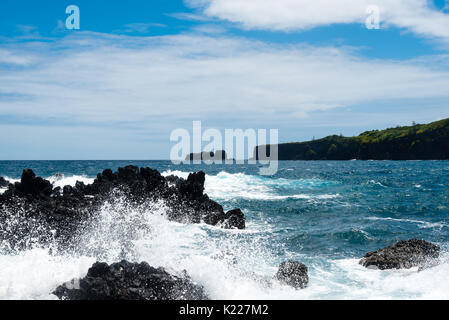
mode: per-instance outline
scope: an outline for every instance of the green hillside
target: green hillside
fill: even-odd
[[[421,124],[378,130],[367,131],[355,137],[346,137],[335,135],[312,141],[280,144],[278,146],[279,160],[346,160],[355,159],[366,160],[370,159],[377,160],[430,160],[449,159],[449,119],[445,119],[427,124]],[[257,147],[254,154],[257,155]]]

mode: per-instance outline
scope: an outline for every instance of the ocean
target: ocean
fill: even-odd
[[[117,262],[120,238],[127,237],[138,223],[152,228],[149,234],[132,233],[136,250],[133,254],[135,261],[145,261],[155,267],[163,267],[175,273],[186,270],[193,280],[204,286],[212,299],[449,299],[449,161],[280,161],[278,172],[273,176],[260,176],[258,165],[175,165],[168,161],[0,161],[0,175],[11,181],[18,181],[23,169],[32,168],[36,174],[52,181],[55,186],[74,185],[77,180],[87,183],[92,182],[96,174],[107,168],[115,169],[130,164],[158,169],[164,176],[172,174],[184,177],[190,172],[202,170],[206,172],[205,192],[227,210],[240,207],[246,215],[247,230],[226,230],[204,224],[181,224],[168,221],[164,216],[164,203],[155,203],[147,208],[133,208],[123,205],[105,205],[99,213],[98,225],[92,226],[85,238],[90,245],[99,248],[97,255],[52,254],[51,248],[36,248],[14,255],[0,253],[0,299],[57,299],[51,292],[60,284],[76,277],[83,277],[94,261]],[[442,246],[442,263],[435,267],[418,272],[417,268],[385,271],[367,269],[358,264],[359,259],[366,253],[409,238],[421,238]],[[274,283],[270,286],[260,279],[268,279],[275,274],[280,263],[290,259],[301,261],[308,266],[310,281],[307,289],[297,290]]]

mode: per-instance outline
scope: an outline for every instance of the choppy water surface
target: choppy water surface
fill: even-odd
[[[102,170],[131,164],[156,168],[165,175],[173,174],[186,177],[189,172],[202,170],[206,172],[206,192],[227,209],[241,207],[247,218],[247,229],[243,231],[225,230],[205,225],[184,225],[168,221],[163,217],[164,203],[156,203],[144,208],[132,208],[119,201],[105,204],[96,223],[84,237],[84,243],[101,248],[97,254],[72,256],[62,255],[50,255],[47,248],[38,248],[16,255],[0,255],[0,299],[56,298],[49,293],[60,283],[85,274],[90,265],[97,260],[113,262],[119,258],[117,243],[134,229],[151,231],[133,234],[135,247],[133,259],[164,267],[175,273],[186,269],[194,280],[204,285],[213,299],[382,299],[449,298],[449,261],[445,263],[449,238],[449,161],[413,161],[401,162],[379,161],[310,162],[294,161],[280,162],[279,172],[273,177],[258,176],[258,166],[240,165],[174,165],[166,161],[0,161],[0,175],[12,181],[19,179],[23,168],[31,168],[39,175],[47,178],[57,185],[74,184],[78,180],[88,183]],[[416,269],[387,271],[368,270],[358,265],[358,261],[365,253],[391,244],[399,240],[413,237],[425,239],[440,244],[443,249],[443,263],[436,267],[418,273]],[[298,291],[276,284],[268,288],[260,278],[273,276],[280,262],[294,258],[309,266],[310,283],[307,289]],[[64,174],[62,179],[54,175],[59,172]]]

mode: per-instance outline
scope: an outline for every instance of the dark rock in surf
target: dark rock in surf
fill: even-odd
[[[419,267],[424,266],[430,262],[439,258],[440,247],[424,240],[415,239],[411,239],[406,241],[400,241],[395,244],[379,250],[367,253],[360,261],[359,263],[365,267],[384,270],[389,269],[399,269],[403,268],[407,269],[418,266]]]
[[[150,266],[145,262],[139,263],[131,263],[124,260],[123,261],[109,265],[105,263],[95,263],[89,270],[87,274],[83,279],[77,280],[73,280],[60,286],[53,292],[58,298],[69,300],[206,300],[208,298],[203,288],[192,281],[185,272],[182,277],[175,276],[168,273],[162,268],[157,269]]]
[[[199,199],[203,196],[205,179],[205,173],[201,171],[197,173],[190,173],[187,179],[187,180],[182,181],[179,186],[179,190],[180,194],[190,199]]]
[[[63,191],[63,189],[62,188],[58,186],[59,187],[56,187],[52,190],[51,197],[54,197],[61,196],[61,194]]]
[[[303,264],[299,262],[295,261],[287,261],[280,264],[278,271],[275,276],[278,281],[284,284],[291,286],[296,289],[303,289],[307,287],[309,281],[308,272],[308,268]]]
[[[224,219],[223,225],[225,228],[234,229],[245,229],[245,217],[241,209],[235,209],[227,212],[226,213]]]
[[[15,183],[14,190],[16,195],[32,197],[33,198],[45,198],[50,196],[52,192],[52,184],[48,181],[40,177],[36,177],[34,172],[30,169],[25,169],[22,174],[20,182]],[[11,189],[7,190],[10,191]]]
[[[9,182],[2,177],[0,177],[0,188],[3,188],[8,187],[9,183]]]
[[[174,175],[170,175],[165,177],[166,181],[167,179],[168,184],[178,189],[181,182],[185,180],[183,178]]]

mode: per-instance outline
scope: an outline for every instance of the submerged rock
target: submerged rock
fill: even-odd
[[[171,275],[162,268],[157,269],[150,266],[145,262],[139,263],[131,263],[124,260],[123,261],[109,265],[105,263],[95,263],[89,270],[87,274],[83,279],[77,280],[73,280],[60,286],[53,292],[59,299],[74,300],[204,300],[208,299],[203,287],[196,284],[185,273],[183,277]]]
[[[276,279],[282,283],[293,287],[296,289],[302,289],[307,287],[309,279],[308,274],[308,268],[303,264],[299,262],[295,261],[287,261],[280,264],[278,271],[275,276]]]
[[[406,241],[400,241],[395,244],[379,250],[367,253],[360,261],[359,263],[365,267],[370,268],[374,268],[383,270],[388,269],[397,269],[406,268],[406,269],[418,266],[423,266],[434,260],[439,258],[440,247],[424,240],[415,239],[411,239]]]

